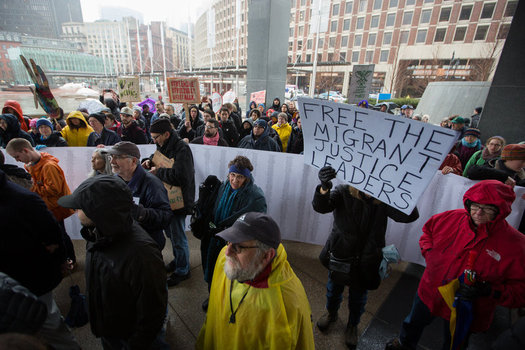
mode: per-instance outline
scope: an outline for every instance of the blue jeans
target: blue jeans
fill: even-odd
[[[348,305],[350,313],[348,323],[349,325],[356,326],[359,324],[361,316],[364,312],[367,299],[367,289],[355,288],[349,285],[349,294]],[[345,285],[337,284],[328,277],[327,288],[327,295],[326,293],[327,300],[326,309],[330,312],[336,312],[339,308],[342,301]]]
[[[172,245],[174,259],[173,261],[175,264],[176,268],[174,272],[177,275],[183,276],[189,273],[190,266],[189,261],[189,249],[187,239],[185,232],[185,215],[173,215],[169,225],[168,230],[169,235]]]
[[[403,345],[415,350],[425,327],[429,325],[437,316],[432,315],[428,307],[422,302],[417,293],[416,294],[410,313],[403,322],[400,334],[400,340]],[[446,350],[450,349],[451,333],[450,335],[449,323],[447,320],[443,320],[443,338],[444,340],[442,350]],[[460,349],[467,349],[470,333],[469,334]]]

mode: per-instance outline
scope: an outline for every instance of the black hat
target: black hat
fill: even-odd
[[[156,120],[151,124],[150,131],[151,133],[155,133],[162,134],[172,129],[172,126],[169,120],[162,118],[160,118]]]
[[[231,243],[239,243],[251,240],[257,240],[275,249],[277,249],[281,241],[281,235],[280,230],[276,222],[271,217],[266,214],[257,212],[250,212],[240,216],[231,227],[217,234],[218,236]]]
[[[104,127],[106,117],[105,116],[103,113],[92,113],[94,114],[90,114],[88,118],[88,122],[89,122],[89,118],[96,118]]]
[[[110,148],[105,148],[103,151],[111,155],[122,155],[136,157],[134,158],[140,159],[140,151],[138,147],[134,143],[127,141],[122,141],[117,143]]]

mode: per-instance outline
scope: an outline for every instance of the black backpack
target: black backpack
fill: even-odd
[[[212,221],[214,204],[216,200],[219,189],[221,185],[221,181],[214,175],[209,175],[199,187],[199,197],[192,210],[190,225],[191,230],[193,234],[197,239],[201,239],[206,236],[207,236],[210,231],[209,223]]]

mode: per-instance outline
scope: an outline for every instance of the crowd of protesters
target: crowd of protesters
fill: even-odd
[[[186,234],[186,216],[191,215],[191,231],[199,240],[204,277],[210,295],[201,305],[208,316],[197,340],[197,349],[232,348],[311,349],[314,345],[310,306],[304,288],[288,263],[278,225],[266,214],[268,201],[251,172],[255,169],[249,158],[239,155],[225,165],[229,175],[222,180],[210,175],[200,186],[196,197],[195,166],[189,143],[301,154],[305,148],[300,116],[294,103],[286,104],[275,98],[270,107],[252,102],[244,115],[238,103],[225,103],[216,114],[207,98],[176,115],[175,106],[161,101],[129,107],[106,98],[106,107],[91,115],[85,109],[34,119],[25,117],[18,101],[7,101],[0,117],[0,146],[17,161],[25,163],[25,170],[5,163],[0,151],[0,217],[9,224],[1,236],[0,281],[0,303],[14,295],[35,306],[32,319],[14,306],[10,315],[17,327],[0,328],[0,333],[13,331],[37,335],[56,349],[80,348],[58,313],[52,292],[66,272],[76,268],[76,255],[63,221],[77,211],[86,245],[86,288],[92,333],[101,339],[104,349],[166,349],[167,290],[190,278],[189,249]],[[485,253],[502,264],[490,269],[491,259],[479,257],[479,281],[471,285],[460,282],[456,297],[473,303],[481,311],[471,331],[483,331],[489,326],[496,304],[525,308],[525,237],[506,223],[514,197],[513,186],[525,186],[525,144],[506,144],[503,136],[489,136],[483,146],[478,126],[481,109],[471,119],[453,115],[440,125],[458,131],[459,138],[440,168],[444,176],[450,173],[482,181],[464,194],[465,208],[433,216],[424,226],[420,245],[428,266],[399,337],[390,342],[386,349],[415,349],[424,327],[436,317],[451,319],[438,295],[437,288],[462,275],[470,252]],[[388,219],[408,223],[419,217],[417,208],[408,216],[347,184],[332,189],[336,170],[326,166],[319,171],[320,186],[315,187],[312,206],[319,213],[333,213],[334,225],[319,260],[328,270],[326,313],[315,323],[321,332],[327,332],[337,319],[345,287],[349,286],[349,317],[344,336],[348,348],[358,346],[358,326],[366,304],[368,291],[380,287],[379,271]],[[57,159],[45,151],[46,147],[85,146],[96,147],[91,157],[92,171],[72,194]],[[13,266],[16,254],[32,254],[29,265],[38,267],[37,271]],[[43,228],[37,231],[18,211],[23,207],[35,214]],[[399,117],[428,122],[429,116],[414,117],[412,105],[404,105]],[[167,236],[170,240],[174,259],[164,266],[162,255]],[[156,151],[150,155],[141,154],[137,144],[156,144]],[[461,234],[450,238],[452,227],[462,227]],[[448,347],[451,335],[445,332],[444,344]],[[368,108],[368,101],[362,100],[358,107]],[[15,289],[17,282],[28,290]],[[31,252],[23,252],[22,247],[30,246]],[[5,321],[7,314],[0,314],[0,321]]]

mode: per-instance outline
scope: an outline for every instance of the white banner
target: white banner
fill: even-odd
[[[323,245],[331,231],[333,219],[332,214],[319,214],[314,211],[311,204],[316,186],[319,182],[316,168],[304,164],[302,155],[190,144],[194,156],[196,194],[198,194],[198,187],[208,175],[213,174],[222,179],[227,179],[227,163],[238,155],[244,155],[250,159],[254,167],[253,175],[255,182],[264,192],[268,207],[268,212],[279,224],[284,239]],[[409,224],[402,224],[389,220],[386,236],[388,244],[395,244],[399,251],[403,260],[423,264],[424,260],[421,256],[418,243],[423,224],[434,214],[462,207],[462,198],[465,191],[476,182],[451,174],[444,176],[440,172],[436,172],[417,204],[420,215],[418,220]],[[67,181],[72,191],[87,177],[91,170],[91,156],[94,148],[82,147],[65,147],[61,148],[46,148],[42,151],[52,154],[60,160],[59,164],[65,172]],[[513,205],[513,211],[506,220],[517,229],[525,208],[525,201],[521,198],[525,193],[525,187],[515,187],[517,199]],[[73,239],[81,239],[78,218],[74,215],[66,220],[67,231]],[[155,145],[138,145],[142,158],[148,157],[156,150]],[[6,156],[6,163],[23,166],[12,158],[4,152]],[[334,185],[342,182],[336,179]]]
[[[300,97],[298,102],[304,136],[305,142],[304,154],[306,163],[317,168],[332,166],[337,172],[337,177],[362,191],[387,204],[407,214],[411,213],[417,202],[456,140],[456,131],[364,108],[322,100]]]

